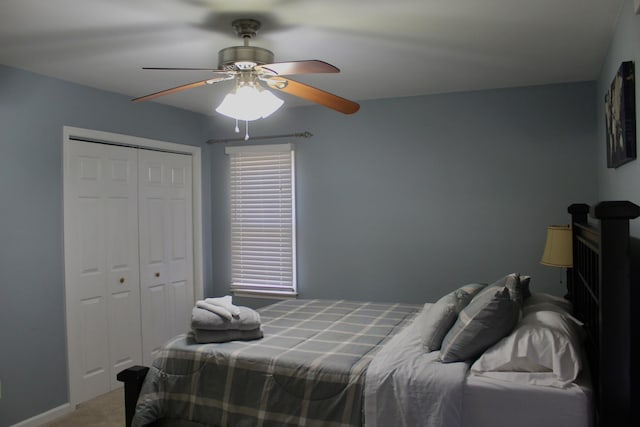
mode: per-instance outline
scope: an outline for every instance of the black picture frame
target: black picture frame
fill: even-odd
[[[628,61],[621,64],[605,96],[606,145],[607,151],[607,168],[617,168],[622,165],[636,159],[636,134],[635,77],[635,67],[633,61]]]

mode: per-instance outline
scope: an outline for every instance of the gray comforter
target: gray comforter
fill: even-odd
[[[176,419],[188,421],[190,425],[231,426],[363,426],[363,394],[366,370],[374,356],[387,340],[414,318],[421,305],[365,303],[318,300],[288,300],[260,309],[264,339],[247,342],[231,342],[220,344],[197,344],[190,334],[178,336],[163,347],[148,373],[139,398],[133,425],[143,426],[159,419]]]
[[[439,361],[440,351],[426,353],[422,345],[420,328],[420,317],[397,334],[379,351],[366,372],[365,401],[365,427],[458,427],[462,425],[462,408],[464,385],[469,366],[467,362],[443,363]]]

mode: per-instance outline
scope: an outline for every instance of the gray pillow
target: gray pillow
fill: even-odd
[[[520,313],[520,305],[510,297],[509,290],[505,287],[490,286],[481,291],[459,314],[455,323],[446,335],[442,343],[440,357],[441,361],[446,363],[469,360],[478,356],[485,350],[512,331],[518,321]]]
[[[516,273],[511,273],[499,279],[489,286],[505,286],[509,290],[511,298],[517,301],[522,307],[523,301],[531,295],[529,290],[530,276],[521,276]]]
[[[524,297],[522,289],[520,283],[520,276],[514,273],[506,276],[506,278],[504,286],[509,290],[510,298],[516,301],[521,307],[524,301]]]
[[[465,292],[469,294],[470,294],[471,298],[475,297],[480,291],[487,287],[487,284],[479,283],[472,283],[459,287],[458,290],[466,291]]]
[[[468,304],[472,297],[469,293],[459,290],[457,290],[442,297],[435,303],[430,305],[426,304],[422,311],[420,319],[421,333],[421,338],[424,350],[428,352],[440,349],[444,337],[456,320],[459,312]]]

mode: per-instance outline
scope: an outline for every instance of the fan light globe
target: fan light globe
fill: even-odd
[[[285,103],[271,92],[252,85],[243,85],[238,87],[233,91],[226,95],[221,104],[216,108],[216,112],[234,119],[244,121],[252,121],[268,117],[280,108]]]

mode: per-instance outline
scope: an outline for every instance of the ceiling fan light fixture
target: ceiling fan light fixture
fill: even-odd
[[[261,25],[260,21],[253,19],[237,19],[231,22],[237,33],[243,40],[243,46],[233,46],[222,49],[218,52],[218,69],[204,68],[144,67],[144,69],[171,70],[212,71],[216,77],[185,84],[133,99],[133,102],[145,101],[193,88],[235,78],[236,88],[225,97],[223,101],[216,109],[219,114],[247,122],[267,117],[280,108],[284,102],[262,87],[259,81],[265,82],[269,89],[280,91],[332,109],[345,114],[353,114],[359,110],[359,105],[352,101],[314,87],[290,79],[288,75],[324,73],[340,73],[338,68],[319,59],[283,62],[274,62],[274,54],[270,50],[249,45],[249,41],[255,36]]]
[[[252,121],[268,117],[280,108],[285,102],[269,91],[264,89],[258,85],[248,84],[244,84],[237,87],[227,95],[216,109],[218,113],[237,120],[246,121]]]

